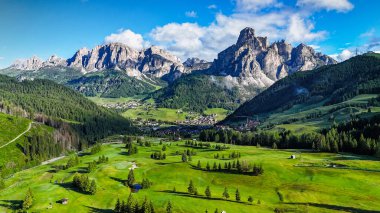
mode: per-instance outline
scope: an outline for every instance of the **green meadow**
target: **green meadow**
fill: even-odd
[[[27,129],[29,124],[31,121],[27,119],[21,117],[17,117],[1,113],[0,114],[0,146],[1,146],[7,143],[16,137]]]
[[[288,212],[375,212],[380,209],[380,174],[379,159],[370,157],[345,154],[315,153],[304,150],[276,150],[264,148],[231,145],[229,150],[218,151],[213,148],[193,148],[197,152],[191,162],[183,163],[180,155],[176,155],[177,151],[181,153],[186,149],[193,149],[185,146],[183,142],[164,142],[167,146],[165,160],[156,160],[149,158],[153,152],[163,150],[157,138],[145,138],[153,143],[151,147],[138,146],[138,154],[128,156],[123,144],[104,144],[100,153],[95,154],[81,153],[80,164],[69,169],[55,172],[53,166],[66,164],[68,157],[47,165],[43,165],[19,172],[5,180],[5,189],[0,191],[0,212],[10,212],[22,202],[29,187],[32,191],[35,198],[31,212],[111,212],[118,198],[126,200],[131,192],[124,184],[133,161],[139,167],[134,170],[136,182],[141,182],[143,178],[147,178],[154,184],[148,189],[143,189],[133,194],[141,203],[145,196],[154,203],[156,212],[164,212],[168,201],[172,202],[174,212],[193,213],[206,212],[214,212],[216,208],[227,213],[242,212],[272,212],[276,209]],[[213,158],[217,154],[228,157],[233,151],[241,152],[240,162],[246,161],[250,163],[262,164],[265,173],[259,176],[199,170],[194,168],[200,160],[203,169],[209,161],[211,168],[214,162],[223,164],[232,160]],[[96,179],[98,189],[96,195],[89,195],[79,192],[70,185],[75,172],[85,173],[88,164],[102,155],[108,156],[109,162],[97,165],[96,171],[89,173],[90,179]],[[199,192],[198,196],[187,194],[187,188],[191,179]],[[231,197],[226,200],[221,197],[226,186]],[[238,187],[242,202],[235,202],[235,192]],[[205,190],[208,185],[211,190],[211,199],[206,199]],[[55,202],[63,198],[69,198],[67,206]],[[248,196],[253,196],[252,204],[247,201]],[[296,154],[296,159],[288,159],[292,154]],[[52,203],[52,209],[46,209]]]

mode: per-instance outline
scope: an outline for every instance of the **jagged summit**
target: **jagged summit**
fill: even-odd
[[[179,72],[176,76],[180,76],[180,73],[187,72],[179,58],[156,46],[153,46],[139,51],[121,43],[109,43],[101,45],[97,45],[93,49],[81,48],[70,58],[66,60],[53,55],[45,62],[35,56],[29,59],[15,61],[11,68],[22,70],[37,70],[47,66],[56,66],[73,68],[85,73],[109,69],[125,71],[128,75],[136,77],[144,75],[160,78],[172,72]]]

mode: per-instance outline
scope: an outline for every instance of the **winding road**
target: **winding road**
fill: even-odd
[[[7,143],[1,146],[0,145],[0,149],[12,143],[28,132],[29,132],[32,126],[32,123],[34,122],[30,122],[28,127],[27,130],[26,130],[13,139]]]

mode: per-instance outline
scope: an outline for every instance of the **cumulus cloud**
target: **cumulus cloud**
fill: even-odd
[[[313,32],[314,28],[313,24],[303,19],[300,15],[294,15],[292,11],[284,10],[283,11],[263,14],[251,13],[235,13],[229,16],[219,13],[216,16],[214,22],[207,26],[201,26],[195,23],[172,23],[155,28],[150,34],[152,43],[165,48],[171,52],[177,55],[183,60],[189,57],[197,57],[211,61],[216,57],[218,53],[236,42],[238,36],[241,30],[246,27],[251,27],[255,29],[256,35],[263,36],[268,36],[271,41],[287,38],[290,42],[307,42],[315,40],[323,39],[327,33],[323,31]]]
[[[314,26],[310,21],[306,21],[299,15],[292,15],[290,18],[287,35],[286,37],[288,41],[293,42],[307,42],[315,40],[319,40],[325,38],[325,37],[327,33],[328,32],[324,31],[313,32]]]
[[[343,51],[337,54],[330,55],[331,57],[340,62],[343,61],[344,61],[354,56],[354,53],[348,49],[344,49]]]
[[[354,5],[347,0],[298,0],[297,2],[297,6],[311,8],[309,9],[318,10],[325,10],[329,11],[334,10],[340,12],[346,12],[352,10],[354,7]]]
[[[104,43],[112,43],[116,42],[125,44],[135,49],[141,49],[149,45],[149,42],[145,41],[144,40],[142,35],[137,33],[135,33],[129,29],[123,30],[125,29],[121,29],[116,33],[114,33],[105,37],[104,41],[106,42]]]
[[[252,11],[256,11],[263,8],[267,7],[271,7],[276,6],[274,7],[279,7],[281,4],[276,1],[278,0],[236,0],[236,10],[241,12]]]

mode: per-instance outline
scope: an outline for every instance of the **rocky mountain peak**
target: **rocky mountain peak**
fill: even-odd
[[[240,87],[249,87],[257,89],[268,87],[276,81],[288,75],[298,71],[302,71],[314,69],[321,66],[336,63],[336,61],[329,57],[320,53],[316,53],[313,48],[304,44],[301,44],[294,48],[284,40],[275,42],[270,45],[267,37],[261,37],[255,36],[255,31],[251,28],[246,28],[241,31],[236,44],[229,47],[225,50],[218,54],[217,58],[213,63],[210,72],[216,75],[225,76]]]
[[[17,59],[11,66],[11,68],[23,70],[37,70],[41,68],[43,64],[43,62],[40,58],[36,56],[32,56],[31,58],[25,59]]]
[[[240,44],[248,42],[254,40],[255,36],[255,32],[253,28],[247,27],[242,30],[241,31],[238,38],[237,43],[238,44]]]

